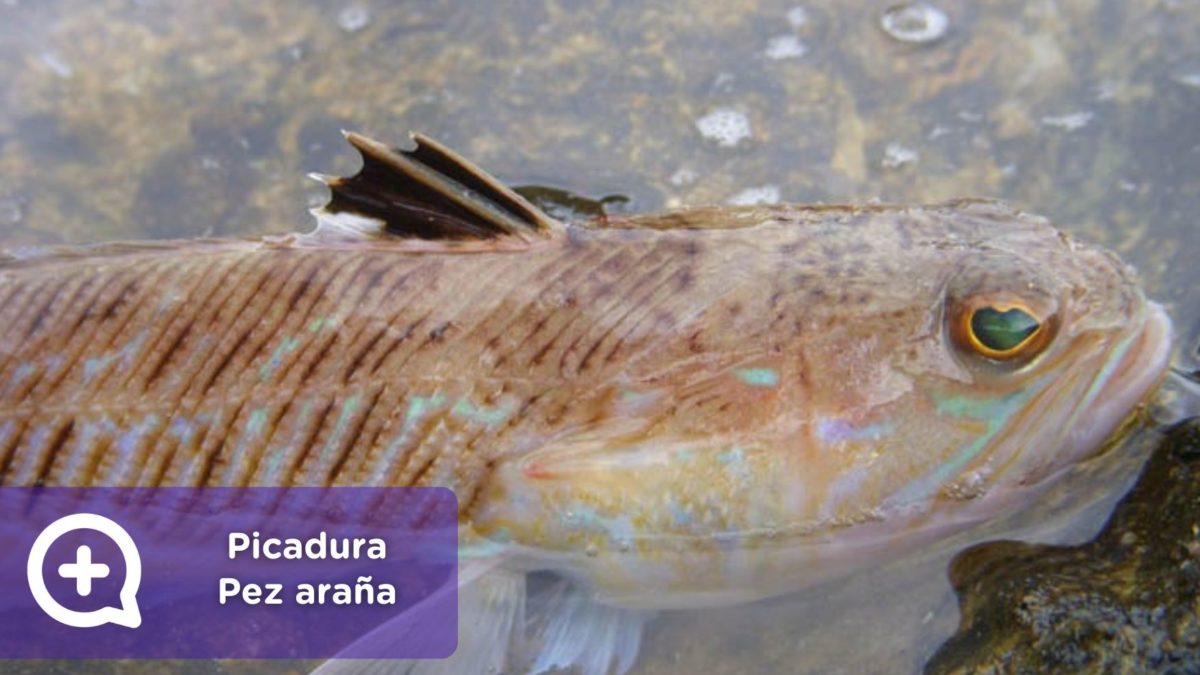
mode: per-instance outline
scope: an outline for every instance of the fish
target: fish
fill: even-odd
[[[937,204],[708,206],[574,223],[558,221],[457,153],[422,134],[404,149],[347,132],[363,166],[351,177],[316,176],[331,192],[311,232],[238,239],[133,242],[10,252],[0,259],[0,484],[11,486],[447,486],[458,496],[460,531],[460,647],[449,661],[371,664],[334,659],[318,673],[543,672],[561,667],[592,675],[630,670],[646,624],[661,611],[726,606],[791,593],[878,563],[1025,506],[1070,468],[1101,453],[1109,437],[1138,416],[1167,368],[1173,331],[1166,311],[1141,291],[1135,272],[1111,253],[1062,233],[1046,219],[993,200],[963,199]]]

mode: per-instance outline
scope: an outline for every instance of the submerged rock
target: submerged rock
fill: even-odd
[[[1009,541],[989,542],[971,548],[958,555],[950,566],[950,579],[958,594],[963,617],[958,632],[939,649],[927,666],[928,673],[1021,672],[1200,672],[1200,418],[1193,418],[1172,427],[1147,464],[1137,484],[1115,510],[1102,532],[1092,542],[1072,547],[1032,545]]]

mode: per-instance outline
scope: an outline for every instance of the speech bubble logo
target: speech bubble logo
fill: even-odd
[[[136,603],[136,596],[141,580],[141,562],[139,552],[132,538],[124,528],[111,519],[93,513],[76,513],[58,519],[45,528],[37,537],[30,551],[27,566],[27,576],[30,589],[37,604],[48,616],[65,625],[78,628],[96,627],[109,623],[134,628],[141,626],[141,615]],[[105,535],[116,544],[124,559],[126,574],[119,596],[121,607],[106,607],[86,612],[72,610],[61,605],[49,592],[43,574],[45,558],[52,544],[67,533],[82,529],[93,530]],[[89,547],[80,546],[75,565],[61,565],[59,571],[62,576],[77,576],[79,595],[87,595],[90,591],[90,579],[94,576],[104,576],[109,572],[106,565],[91,563]]]

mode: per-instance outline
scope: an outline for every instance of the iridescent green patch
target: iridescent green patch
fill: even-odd
[[[1002,312],[990,307],[981,307],[973,313],[970,320],[972,332],[977,340],[986,347],[997,352],[1007,352],[1019,346],[1038,330],[1040,324],[1037,319],[1021,309],[1013,308]]]

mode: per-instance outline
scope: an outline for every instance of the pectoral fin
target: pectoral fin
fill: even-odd
[[[464,566],[458,591],[459,612],[458,647],[451,657],[439,660],[388,660],[334,659],[323,664],[310,675],[443,675],[521,673],[534,675],[559,669],[585,675],[621,675],[631,668],[639,651],[643,627],[651,614],[597,604],[584,591],[567,581],[556,577],[527,596],[527,574],[495,567],[495,561],[473,561]],[[422,616],[419,606],[376,629],[356,643],[402,639]]]
[[[396,660],[332,659],[318,667],[310,675],[458,675],[464,673],[477,673],[481,675],[497,675],[504,672],[511,642],[520,639],[524,624],[525,574],[494,568],[494,561],[473,561],[463,567],[458,590],[458,648],[451,657],[438,660]],[[424,607],[418,606],[385,623],[352,645],[351,649],[360,649],[366,644],[402,640],[409,634],[412,625],[423,620]]]
[[[557,580],[546,588],[531,594],[528,602],[530,641],[537,655],[529,672],[537,674],[560,669],[585,675],[621,675],[631,668],[637,657],[645,624],[650,617],[649,613],[618,608],[597,603],[578,587],[564,580]]]

